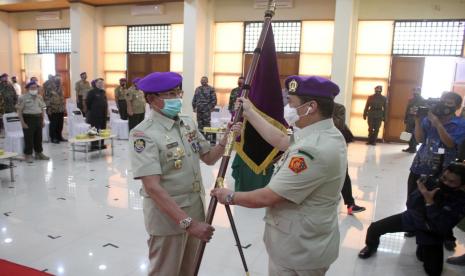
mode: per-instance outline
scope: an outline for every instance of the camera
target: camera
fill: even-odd
[[[418,107],[417,114],[417,116],[422,117],[426,117],[428,113],[431,109],[431,112],[435,115],[439,117],[442,117],[450,115],[454,113],[455,112],[454,108],[447,106],[442,102],[441,102],[439,98],[430,98],[425,101],[424,105]]]

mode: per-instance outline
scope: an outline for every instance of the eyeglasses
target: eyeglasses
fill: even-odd
[[[172,91],[164,93],[162,93],[158,94],[158,96],[165,99],[178,98],[182,98],[184,93],[182,90],[178,90],[180,91]]]

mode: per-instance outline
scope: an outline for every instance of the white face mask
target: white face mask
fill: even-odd
[[[312,108],[313,107],[309,106],[305,114],[301,116],[298,115],[297,109],[298,109],[304,105],[294,108],[289,106],[289,104],[287,104],[284,109],[284,117],[290,126],[295,126],[295,124],[300,118],[301,117],[308,115]]]
[[[32,95],[37,95],[38,94],[38,90],[29,90],[29,93]]]

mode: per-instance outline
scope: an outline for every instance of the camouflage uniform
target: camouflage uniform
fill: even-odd
[[[363,115],[364,119],[368,118],[368,144],[376,144],[376,141],[381,123],[381,122],[385,120],[387,106],[387,98],[380,94],[376,93],[368,97],[365,107]]]
[[[240,97],[242,90],[242,88],[241,87],[237,87],[233,89],[230,94],[228,109],[232,115],[233,111],[234,113],[234,109],[235,103],[238,97]]]
[[[5,113],[9,113],[16,112],[15,104],[16,105],[18,100],[18,96],[13,86],[10,82],[0,82],[0,95],[1,93],[3,99],[2,106],[2,114]]]
[[[47,109],[47,113],[49,117],[50,122],[49,131],[52,142],[56,143],[60,141],[64,141],[62,134],[64,118],[65,102],[62,88],[61,84],[54,81],[48,81],[44,83],[44,99]]]
[[[120,116],[122,120],[128,120],[127,106],[126,99],[126,95],[128,91],[127,87],[117,86],[114,91],[115,99],[118,109]]]
[[[197,115],[197,122],[199,130],[205,135],[203,131],[204,127],[211,127],[211,112],[217,104],[217,99],[215,91],[213,87],[209,86],[200,86],[196,88],[192,103],[193,110]],[[212,134],[208,134],[206,138],[212,143],[216,143],[216,135]]]
[[[75,86],[77,107],[80,109],[83,114],[85,113],[84,106],[85,100],[87,96],[88,91],[91,90],[91,86],[89,82],[86,80],[81,80],[77,82],[76,82]]]

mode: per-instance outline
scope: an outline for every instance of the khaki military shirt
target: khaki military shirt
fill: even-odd
[[[145,110],[146,104],[144,92],[135,88],[136,87],[132,87],[128,89],[125,97],[127,101],[131,104],[133,113],[138,114],[145,113]]]
[[[41,114],[46,106],[42,96],[38,95],[34,96],[28,93],[25,94],[21,96],[20,96],[18,101],[17,108],[20,112],[21,110],[23,114]]]
[[[76,82],[75,87],[76,95],[78,96],[82,96],[84,100],[85,99],[89,90],[91,90],[91,86],[89,82],[87,81],[79,80],[81,81]]]
[[[337,258],[339,247],[339,237],[337,209],[344,180],[347,166],[347,150],[344,138],[340,132],[334,125],[332,119],[327,119],[318,122],[296,132],[291,138],[291,145],[277,165],[274,174],[267,187],[288,201],[270,207],[266,209],[264,241],[269,255],[273,262],[287,268],[295,270],[308,270],[327,267]]]
[[[121,86],[117,86],[114,91],[115,100],[118,101],[123,100],[124,102],[126,95],[128,89]]]
[[[210,144],[197,129],[192,119],[188,116],[180,116],[178,120],[172,120],[153,110],[151,116],[130,131],[130,154],[133,176],[136,180],[146,176],[157,175],[161,176],[160,184],[179,206],[191,217],[204,216],[204,207],[200,210],[193,210],[192,206],[200,197],[203,202],[205,194],[201,176],[200,163],[200,156],[210,151]],[[161,211],[159,206],[149,196],[142,186],[140,193],[143,198],[143,210],[146,229],[149,235],[169,235],[184,233],[177,223]]]

